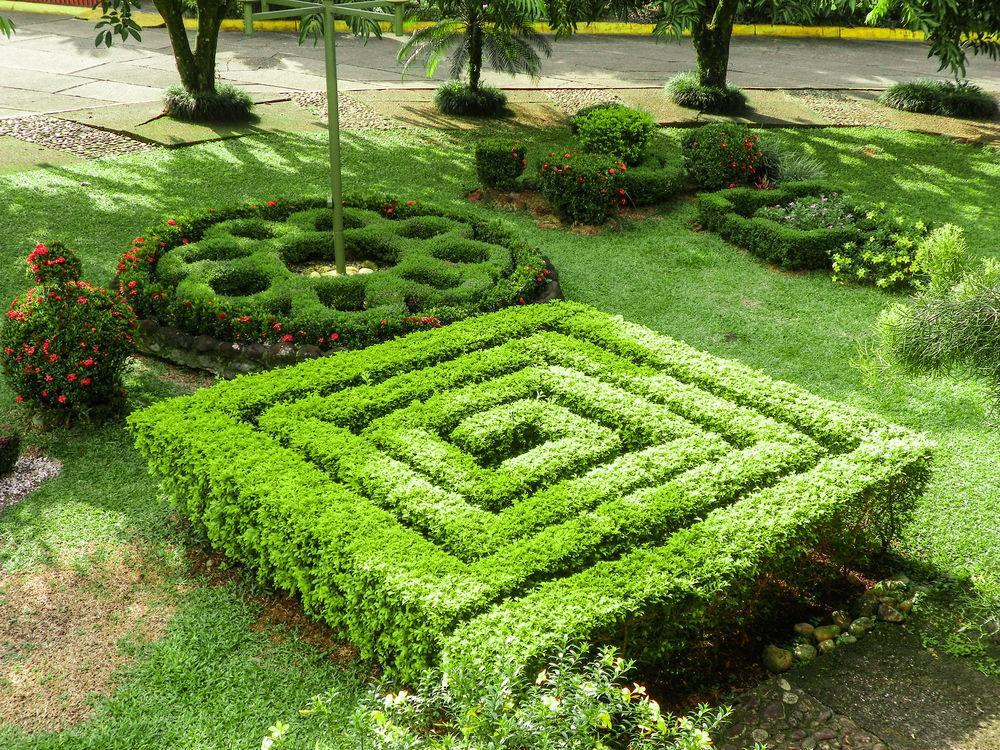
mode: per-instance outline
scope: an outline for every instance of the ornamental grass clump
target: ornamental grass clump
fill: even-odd
[[[910,82],[898,83],[891,86],[881,95],[879,101],[889,107],[904,111],[953,117],[976,119],[988,119],[996,116],[998,109],[997,99],[977,85],[963,81],[917,80]]]
[[[39,243],[28,257],[29,272],[39,285],[14,299],[0,329],[0,360],[18,403],[25,403],[51,413],[62,414],[68,422],[79,416],[100,416],[115,411],[123,401],[122,379],[126,361],[134,346],[133,332],[136,326],[135,315],[122,296],[78,279],[80,263],[73,251],[57,243],[47,246]]]

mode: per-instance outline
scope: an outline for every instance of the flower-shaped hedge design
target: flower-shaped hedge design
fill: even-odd
[[[345,242],[348,262],[364,266],[360,273],[342,276],[308,271],[318,264],[334,264],[333,212],[321,200],[275,201],[221,211],[211,211],[186,219],[168,219],[163,226],[138,238],[119,264],[119,286],[141,316],[192,334],[205,334],[230,341],[308,344],[322,348],[364,346],[421,327],[435,327],[476,313],[532,301],[547,287],[551,276],[541,255],[499,225],[482,219],[380,198],[350,200],[344,208]]]
[[[213,543],[279,586],[299,594],[307,610],[344,632],[360,649],[406,679],[442,658],[455,673],[508,662],[535,664],[573,636],[625,641],[632,655],[656,658],[714,625],[737,620],[762,578],[793,575],[805,556],[818,545],[834,559],[858,556],[887,533],[925,477],[928,447],[923,437],[582,305],[555,303],[501,311],[379,345],[231,382],[153,407],[131,418],[139,448],[176,502]]]

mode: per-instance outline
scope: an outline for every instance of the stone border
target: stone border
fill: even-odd
[[[206,335],[192,335],[150,319],[142,319],[136,333],[136,343],[139,351],[174,364],[209,372],[224,379],[231,379],[237,376],[295,364],[306,360],[333,355],[347,349],[343,346],[325,350],[313,345],[299,346],[279,343],[271,344],[243,344],[222,340]],[[543,304],[563,297],[557,271],[549,259],[544,257],[546,267],[550,272],[550,280],[544,292],[529,304]]]

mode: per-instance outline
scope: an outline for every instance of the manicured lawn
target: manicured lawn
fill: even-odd
[[[951,575],[968,576],[985,602],[1000,602],[1000,543],[987,529],[1000,515],[1000,488],[996,481],[996,432],[985,424],[985,384],[959,377],[869,375],[852,365],[876,315],[893,297],[873,290],[833,285],[826,273],[788,275],[770,270],[710,234],[691,231],[694,204],[684,200],[650,221],[594,237],[538,228],[527,214],[499,213],[549,256],[559,270],[566,295],[803,386],[823,396],[872,410],[899,424],[925,431],[939,443],[935,475],[898,547],[910,559]],[[0,515],[0,563],[7,572],[23,571],[108,544],[140,543],[169,560],[177,612],[163,640],[141,649],[112,698],[100,701],[92,719],[68,733],[18,744],[0,729],[0,745],[19,747],[163,747],[207,748],[252,747],[274,719],[294,714],[307,696],[326,686],[352,691],[358,683],[352,667],[333,663],[294,638],[279,644],[248,627],[260,616],[260,604],[246,601],[243,584],[189,579],[178,549],[186,542],[126,435],[116,427],[34,435],[29,439],[65,462],[64,473],[29,500]],[[326,143],[308,136],[254,138],[1,176],[0,191],[11,198],[0,208],[0,298],[9,299],[26,285],[21,261],[36,241],[60,239],[81,251],[88,279],[106,282],[129,240],[172,212],[323,191]],[[1000,158],[995,151],[952,144],[932,137],[871,129],[831,129],[784,133],[827,164],[830,179],[858,197],[892,201],[915,216],[962,224],[976,253],[1000,255],[1000,224],[991,214],[1000,173]],[[467,204],[462,195],[475,184],[466,136],[416,132],[346,136],[345,162],[350,187],[487,213],[487,207]],[[154,369],[134,372],[129,388],[136,407],[181,390]],[[0,382],[0,422],[5,422],[13,394]]]

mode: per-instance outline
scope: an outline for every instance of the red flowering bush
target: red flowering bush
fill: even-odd
[[[81,262],[75,251],[56,241],[47,246],[41,243],[37,244],[26,259],[30,275],[37,284],[61,284],[68,281],[78,280],[81,275]]]
[[[4,476],[12,471],[20,455],[20,436],[14,432],[7,434],[0,432],[0,477]]]
[[[607,155],[579,153],[566,153],[561,155],[550,154],[550,160],[542,164],[539,183],[541,192],[561,219],[567,223],[590,224],[602,224],[629,202],[623,183],[622,177],[628,167],[620,161]]]
[[[126,360],[133,349],[133,330],[136,326],[135,314],[121,296],[79,280],[71,279],[47,283],[15,298],[0,327],[0,361],[19,402],[28,402],[46,409],[64,412],[71,417],[109,409],[120,403],[123,395],[122,377]]]
[[[694,129],[683,138],[682,147],[684,161],[689,177],[698,189],[708,191],[752,185],[764,185],[775,177],[771,174],[759,136],[746,126],[728,123],[714,123]]]

